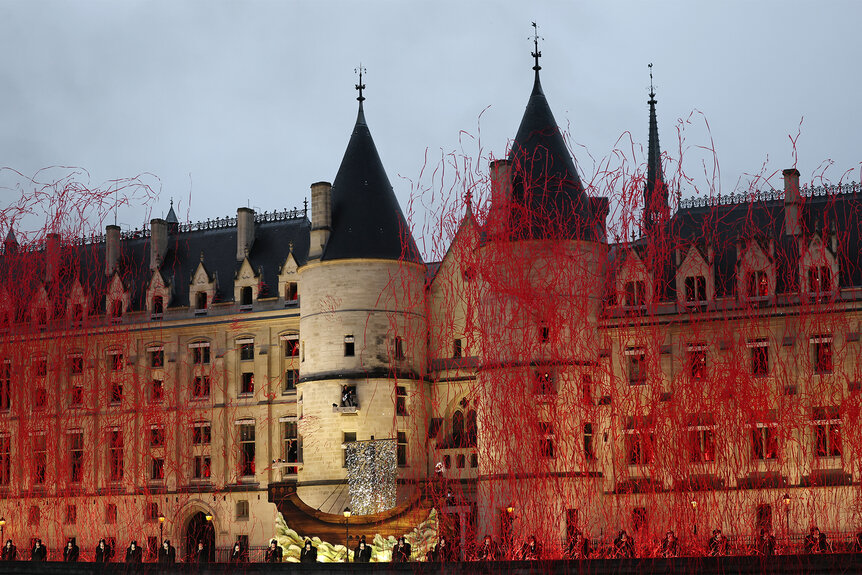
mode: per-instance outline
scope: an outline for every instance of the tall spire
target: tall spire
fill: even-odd
[[[644,228],[648,234],[669,217],[668,192],[664,179],[661,164],[661,155],[657,123],[655,91],[653,85],[652,62],[649,66],[650,74],[650,90],[648,103],[650,111],[649,124],[647,174],[647,179],[644,190]]]
[[[539,63],[539,59],[542,55],[538,48],[538,40],[540,39],[544,40],[545,39],[538,36],[537,27],[537,23],[532,21],[532,26],[534,29],[534,33],[532,38],[534,42],[534,51],[530,54],[535,58],[535,63],[533,68],[538,76],[538,71],[542,69]]]

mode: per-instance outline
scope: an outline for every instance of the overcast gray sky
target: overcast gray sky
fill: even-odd
[[[459,150],[478,157],[479,145],[460,133],[481,134],[482,154],[502,156],[519,123],[532,85],[531,20],[540,23],[543,86],[559,123],[568,130],[583,177],[594,178],[596,161],[619,146],[632,152],[626,132],[639,148],[647,139],[648,63],[653,61],[662,147],[672,158],[680,155],[677,127],[685,126],[686,172],[697,177],[683,193],[708,193],[711,182],[725,193],[748,186],[750,174],[779,172],[771,184],[780,187],[780,170],[795,163],[790,137],[802,130],[795,147],[804,182],[824,174],[830,182],[860,180],[859,108],[862,2],[740,1],[465,2],[461,0],[403,1],[84,1],[2,0],[0,14],[0,165],[29,175],[52,165],[79,166],[90,172],[90,185],[147,172],[157,175],[162,193],[152,215],[164,215],[173,196],[181,219],[194,221],[231,214],[242,204],[266,211],[301,205],[312,182],[334,179],[356,115],[354,68],[361,62],[367,69],[366,116],[386,168],[406,211],[410,187],[427,163],[432,168],[443,153]],[[127,227],[139,227],[148,215],[139,209],[123,208],[118,219]],[[721,177],[713,178],[710,156],[697,146],[715,146]],[[16,192],[0,190],[0,203],[8,205]]]

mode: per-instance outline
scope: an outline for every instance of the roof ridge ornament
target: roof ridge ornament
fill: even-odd
[[[540,39],[544,40],[544,38],[538,35],[537,24],[536,22],[532,22],[532,26],[534,29],[534,33],[532,38],[534,42],[534,51],[530,53],[535,58],[535,63],[533,69],[537,72],[542,69],[539,63],[539,59],[542,55],[538,48],[538,40]]]
[[[653,65],[654,64],[650,63],[648,64],[650,79],[650,93],[649,93],[651,100],[654,100],[655,94],[653,83],[653,76],[652,69]]]
[[[358,73],[359,77],[359,83],[355,85],[355,89],[359,92],[357,99],[361,104],[365,99],[363,95],[363,91],[366,87],[362,80],[363,75],[366,71],[360,61],[359,67],[354,70],[355,73]]]

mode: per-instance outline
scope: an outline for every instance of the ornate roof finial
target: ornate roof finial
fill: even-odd
[[[361,104],[365,99],[363,95],[363,90],[366,88],[362,80],[363,73],[365,72],[365,68],[361,65],[361,61],[359,67],[355,69],[355,72],[359,74],[359,83],[355,85],[355,89],[359,92],[357,99]]]
[[[537,72],[542,69],[539,63],[539,59],[542,55],[538,48],[538,40],[540,39],[545,40],[538,35],[537,28],[537,23],[532,21],[532,25],[534,29],[533,42],[534,40],[534,51],[530,54],[535,58],[535,63],[533,69]]]
[[[466,213],[471,215],[472,211],[472,189],[468,188],[465,195],[466,209]]]

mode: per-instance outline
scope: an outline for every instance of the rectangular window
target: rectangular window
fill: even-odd
[[[195,308],[196,312],[203,313],[207,311],[208,305],[208,294],[202,291],[198,291],[195,296],[195,302],[196,306]]]
[[[44,358],[40,358],[34,361],[34,373],[36,377],[47,377],[47,360]]]
[[[83,386],[78,384],[73,384],[70,391],[70,405],[74,407],[79,407],[83,405],[83,401],[84,391]]]
[[[123,387],[122,383],[118,382],[111,382],[110,399],[110,403],[114,405],[121,404],[123,399]]]
[[[150,481],[164,481],[164,459],[162,458],[153,457],[151,460],[150,477]]]
[[[210,395],[210,380],[209,376],[196,376],[193,381],[193,386],[192,393],[193,399],[197,399],[208,398]]]
[[[241,382],[240,395],[248,395],[253,394],[254,390],[254,374],[250,372],[245,372],[241,374]]]
[[[192,349],[192,360],[194,365],[202,365],[210,363],[210,345],[206,342],[191,343],[189,347]]]
[[[83,322],[84,312],[84,307],[80,304],[73,304],[72,311],[72,317],[73,325],[79,325]]]
[[[164,301],[162,296],[158,295],[153,297],[152,312],[152,318],[161,318],[163,314],[164,308]]]
[[[841,421],[837,407],[819,407],[814,409],[814,425],[815,455],[818,457],[839,457],[842,455],[841,432]]]
[[[150,368],[162,368],[164,365],[164,351],[161,347],[157,349],[153,349],[149,352],[150,360]]]
[[[240,350],[240,360],[245,361],[254,360],[254,343],[250,341],[243,341],[239,342]]]
[[[550,338],[550,332],[549,328],[545,322],[542,322],[540,326],[540,342],[545,343],[549,342]]]
[[[748,343],[751,355],[751,375],[763,377],[769,375],[769,361],[768,346],[766,340],[760,340]]]
[[[645,350],[642,348],[628,348],[624,351],[628,359],[628,377],[630,386],[643,385],[646,383],[646,371]]]
[[[199,422],[194,424],[192,431],[192,443],[195,445],[209,445],[211,442],[211,424],[208,422]]]
[[[194,463],[193,478],[197,480],[208,480],[211,476],[211,460],[210,456],[204,455],[202,456],[194,456]]]
[[[581,382],[581,400],[584,405],[593,405],[593,385],[592,376],[589,374],[583,374]]]
[[[65,510],[65,524],[70,525],[74,525],[77,521],[77,505],[66,505]]]
[[[815,373],[821,374],[832,373],[833,369],[833,359],[832,340],[831,336],[818,336],[812,338],[814,358]]]
[[[283,422],[283,445],[282,456],[285,462],[290,463],[299,463],[299,442],[296,422]],[[296,466],[286,467],[285,472],[288,474],[296,474],[298,470]]]
[[[47,436],[44,432],[33,434],[33,483],[37,485],[44,485],[46,480],[47,468]]]
[[[108,432],[109,464],[109,480],[112,482],[118,482],[122,480],[124,476],[124,443],[122,431],[118,430],[111,430]]]
[[[759,504],[756,508],[756,524],[755,526],[758,533],[762,530],[769,532],[772,530],[772,507],[768,504]]]
[[[761,460],[768,460],[777,459],[778,448],[777,443],[777,426],[771,425],[758,425],[751,430],[752,442],[752,454],[754,459]]]
[[[539,452],[541,457],[546,458],[555,458],[555,439],[553,425],[548,422],[538,422],[539,444]]]
[[[693,303],[705,302],[707,300],[706,293],[706,280],[704,276],[699,275],[697,276],[687,276],[685,279],[685,294],[686,302]]]
[[[627,460],[629,465],[647,465],[653,462],[653,450],[654,434],[645,430],[632,429],[627,431],[626,436],[626,446]]]
[[[346,444],[351,443],[356,441],[357,437],[355,432],[343,432],[343,442],[345,445],[343,464],[343,467],[346,468],[347,466],[347,453]]]
[[[163,425],[152,425],[150,429],[150,434],[149,439],[150,443],[150,447],[163,447],[165,444],[165,433]]]
[[[150,502],[145,505],[145,519],[148,521],[157,521],[159,516],[159,510],[158,503],[154,502]]]
[[[457,359],[462,357],[462,339],[453,339],[453,346],[452,357]]]
[[[30,505],[28,512],[28,526],[38,526],[40,523],[40,508],[34,505]]]
[[[697,344],[699,345],[690,345],[688,348],[688,364],[690,377],[694,380],[701,380],[706,378],[707,361],[706,348],[704,345]]]
[[[299,378],[299,369],[289,369],[285,371],[284,392],[288,392],[295,391]]]
[[[398,431],[397,434],[397,447],[396,445],[397,464],[399,467],[403,467],[407,466],[407,436],[406,432]]]
[[[252,287],[246,286],[241,288],[240,293],[240,310],[247,310],[252,308],[253,302],[253,292]]]
[[[118,516],[117,509],[117,505],[113,503],[107,503],[105,509],[105,524],[116,524]]]
[[[593,423],[584,423],[584,437],[583,442],[585,459],[588,461],[593,461],[597,460],[595,452],[594,444]]]
[[[10,360],[4,360],[0,366],[0,410],[9,410],[11,407],[11,380],[12,368]]]
[[[82,355],[73,355],[69,357],[69,370],[71,375],[81,375],[83,372],[84,363]]]
[[[645,281],[630,281],[625,283],[625,306],[630,307],[637,307],[646,305],[646,301]]]
[[[83,431],[76,430],[68,432],[70,471],[70,481],[73,483],[82,483],[84,474],[84,442]]]
[[[344,338],[344,357],[351,357],[355,355],[355,343],[354,336],[350,335],[346,335]]]
[[[831,291],[831,274],[829,266],[813,266],[808,269],[809,289],[810,292],[816,294],[821,294]]]
[[[239,500],[236,504],[236,520],[245,520],[249,519],[249,504],[248,500]]]
[[[688,433],[689,447],[689,460],[693,463],[707,463],[715,461],[715,454],[714,429],[690,429]]]
[[[553,374],[549,371],[542,370],[534,373],[534,380],[533,382],[534,394],[541,396],[547,396],[554,395],[556,392]]]
[[[37,409],[46,409],[48,400],[47,391],[45,387],[40,385],[35,388],[34,393],[34,407]]]
[[[284,357],[288,358],[297,357],[299,356],[299,343],[298,336],[289,336],[284,339]]]
[[[240,427],[240,472],[243,477],[250,477],[255,475],[255,428],[254,424],[242,424]]]
[[[407,416],[407,396],[406,387],[400,386],[396,386],[396,416]]]
[[[0,437],[0,486],[7,486],[10,484],[11,476],[11,437],[7,434],[2,434]]]
[[[749,272],[747,275],[747,294],[749,298],[760,298],[768,296],[768,280],[766,272],[762,270]]]
[[[160,403],[163,401],[164,393],[164,385],[162,380],[157,379],[153,379],[150,384],[149,394],[149,398],[151,403]]]
[[[397,360],[401,360],[405,359],[404,346],[403,339],[399,336],[394,337],[394,358]]]
[[[298,292],[298,286],[297,282],[287,282],[285,285],[285,303],[289,305],[295,305],[298,301],[299,297]]]
[[[108,369],[113,372],[122,371],[124,368],[124,355],[120,352],[109,352],[107,356],[108,364]]]
[[[116,299],[111,302],[110,307],[111,312],[110,313],[111,317],[115,320],[121,318],[123,313],[123,305],[122,300]]]

